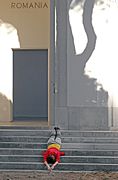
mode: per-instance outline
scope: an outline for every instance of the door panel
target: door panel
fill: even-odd
[[[40,49],[34,50],[22,50],[14,49],[13,52],[13,119],[18,120],[22,120],[39,119],[47,119],[48,117],[48,51],[47,49],[41,50]]]

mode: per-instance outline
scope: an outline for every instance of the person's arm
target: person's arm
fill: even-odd
[[[54,168],[58,163],[58,161],[57,161],[52,165],[51,169],[53,170]]]
[[[65,152],[60,152],[60,156],[64,156],[65,154]]]
[[[56,162],[52,165],[51,169],[53,170],[55,167],[60,161],[60,152],[59,150],[56,158]]]
[[[60,161],[60,156],[64,156],[66,154],[63,152],[59,152],[55,163],[52,165],[51,169],[53,170],[55,167]]]
[[[47,167],[47,168],[50,172],[52,169],[47,162],[48,161],[44,161],[44,163]]]
[[[51,171],[52,170],[48,163],[47,162],[48,151],[44,151],[46,152],[43,152],[44,163],[49,171]]]

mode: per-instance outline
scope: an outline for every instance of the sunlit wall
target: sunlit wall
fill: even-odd
[[[15,0],[13,1],[5,0],[1,0],[0,3],[0,121],[7,121],[12,120],[12,114],[13,92],[13,49],[17,48],[26,49],[37,49],[44,48],[49,49],[50,27],[49,28],[50,21],[50,0],[44,0],[40,1],[36,0],[28,0],[30,1],[23,0],[19,1]]]

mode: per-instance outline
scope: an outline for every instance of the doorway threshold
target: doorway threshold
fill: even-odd
[[[31,121],[26,120],[28,121],[23,120],[25,121],[20,121],[16,120],[18,121],[4,122],[0,122],[0,126],[12,126],[10,127],[14,126],[18,127],[16,126],[20,127],[18,126],[22,127],[20,126],[25,127],[48,127],[48,121],[40,120],[41,121],[37,120],[31,120],[33,121],[29,120]]]

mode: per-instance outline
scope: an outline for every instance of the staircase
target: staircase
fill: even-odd
[[[65,153],[65,156],[61,157],[61,162],[55,167],[55,171],[118,171],[118,132],[116,131],[76,131],[62,130],[62,149]],[[24,171],[22,170],[30,171],[35,170],[39,171],[43,171],[47,170],[43,163],[42,151],[46,150],[46,143],[50,134],[50,130],[45,128],[41,128],[11,127],[1,127],[0,130],[0,171]]]

